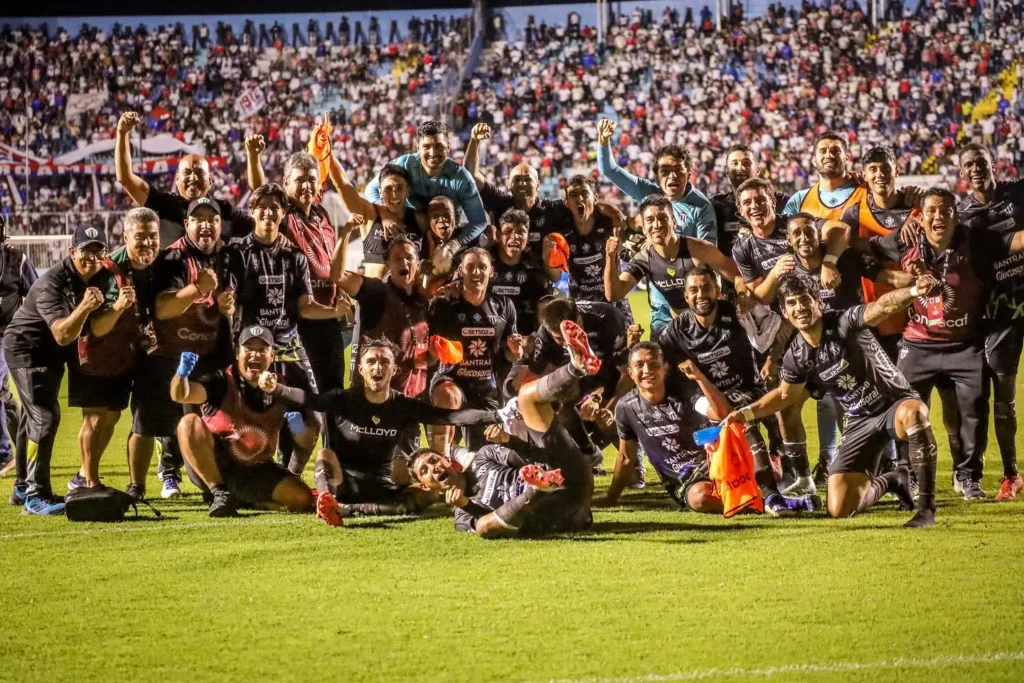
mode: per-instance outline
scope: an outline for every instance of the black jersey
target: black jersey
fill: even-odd
[[[607,240],[614,235],[611,220],[602,214],[595,214],[593,227],[586,235],[580,234],[575,228],[571,218],[563,229],[562,233],[570,249],[568,279],[569,294],[572,298],[581,301],[605,302],[604,281],[605,249]]]
[[[507,298],[489,294],[480,306],[476,306],[462,298],[455,300],[438,298],[431,303],[428,319],[429,332],[463,344],[463,361],[453,366],[440,366],[439,372],[462,379],[466,385],[483,390],[496,387],[495,373],[504,363],[504,355],[509,337],[516,332],[517,317],[515,309]]]
[[[847,250],[837,259],[836,266],[842,282],[835,288],[826,288],[821,285],[821,265],[814,269],[805,268],[796,256],[794,272],[809,276],[819,284],[819,293],[824,311],[846,309],[863,302],[862,276],[873,281],[881,269],[881,264],[852,250]]]
[[[667,489],[674,491],[680,483],[684,482],[705,457],[704,450],[693,442],[693,433],[709,425],[708,421],[695,410],[696,402],[704,396],[695,383],[679,376],[670,375],[666,382],[666,395],[660,403],[652,404],[640,395],[639,390],[635,388],[620,399],[615,408],[615,417],[618,435],[621,440],[638,442]]]
[[[544,271],[531,260],[525,257],[517,264],[506,264],[495,252],[492,257],[494,273],[489,289],[492,294],[508,298],[516,312],[517,331],[521,334],[526,335],[535,332],[538,324],[536,307],[539,299],[553,289]]]
[[[732,256],[745,282],[750,283],[765,277],[772,269],[781,257],[790,253],[786,235],[786,219],[782,217],[777,217],[775,228],[771,235],[765,238],[759,237],[751,232],[736,241],[732,249]]]
[[[658,341],[662,347],[667,362],[674,367],[685,360],[692,360],[705,376],[709,378],[733,405],[746,404],[758,391],[758,372],[754,362],[753,351],[744,328],[740,325],[734,304],[719,300],[714,324],[706,328],[698,321],[696,313],[691,309],[684,310],[666,327]]]
[[[557,231],[568,222],[571,227],[572,221],[572,214],[562,201],[539,197],[533,205],[526,213],[530,220],[529,229],[529,249],[532,255],[539,257],[542,251],[542,238],[553,232]],[[491,214],[493,224],[498,225],[502,214],[516,205],[511,192],[496,188],[489,183],[481,183],[478,188],[486,211]]]
[[[384,228],[383,221],[378,217],[371,226],[362,242],[364,261],[368,263],[382,264],[386,263],[388,250],[393,239],[387,236]],[[407,210],[399,225],[397,232],[407,238],[411,239],[416,245],[417,251],[422,252],[423,248],[424,237],[417,222],[415,212]]]
[[[269,245],[262,243],[252,233],[243,238],[232,242],[234,254],[231,260],[234,278],[237,283],[235,325],[239,329],[255,324],[265,327],[273,333],[276,346],[286,346],[296,338],[299,318],[298,303],[300,299],[313,293],[307,257],[282,235]]]
[[[972,230],[983,229],[999,235],[1015,232],[1024,228],[1024,179],[997,183],[995,197],[990,203],[982,204],[970,193],[959,202],[958,207],[961,223]],[[992,285],[986,315],[1000,328],[1012,325],[1024,325],[1024,252],[996,257],[991,264]]]
[[[464,470],[467,488],[465,494],[471,502],[467,509],[455,507],[454,512],[456,530],[472,532],[478,519],[484,515],[494,511],[526,491],[530,485],[520,476],[520,469],[526,464],[512,449],[498,445],[487,445],[477,451]]]
[[[685,275],[694,265],[686,238],[680,238],[679,251],[675,259],[669,260],[660,255],[651,244],[641,250],[622,268],[638,281],[646,277],[649,283],[657,288],[674,311],[682,311],[687,305],[685,298]]]
[[[628,358],[628,349],[626,345],[627,322],[625,317],[617,307],[606,302],[593,304],[579,309],[580,323],[587,335],[592,351],[602,362],[601,368],[597,374],[584,379],[582,385],[586,391],[600,386],[605,388],[605,400],[610,399],[612,395],[609,391],[614,389],[620,374],[618,368],[626,365]],[[564,346],[558,344],[546,328],[541,327],[536,337],[534,354],[529,363],[530,373],[539,376],[545,374],[552,369],[569,363],[569,356]]]
[[[857,417],[882,415],[896,401],[917,396],[905,378],[879,344],[877,338],[864,321],[865,305],[859,305],[845,311],[824,312],[822,320],[822,335],[818,347],[813,347],[798,333],[791,342],[783,360],[779,378],[790,384],[809,384],[812,391],[831,394],[846,414]]]
[[[740,230],[747,225],[739,213],[734,190],[728,190],[711,195],[709,199],[715,212],[718,229],[718,249],[725,254],[730,254],[733,246],[738,238]],[[789,196],[780,192],[776,192],[776,213],[780,216],[789,200]]]

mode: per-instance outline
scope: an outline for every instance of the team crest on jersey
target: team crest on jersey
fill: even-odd
[[[885,224],[886,226],[891,228],[895,226],[896,222],[894,217],[891,214],[886,216],[885,220]]]
[[[584,243],[582,247],[582,248],[585,253],[590,251],[592,246],[588,243]]]
[[[457,319],[461,322],[464,322],[466,319],[466,315],[461,313],[457,315]]]
[[[473,315],[473,321],[476,322],[480,322],[482,319],[481,314],[477,313]]]
[[[504,279],[508,281],[511,281],[513,277],[513,273],[511,271],[507,271],[504,275]]]

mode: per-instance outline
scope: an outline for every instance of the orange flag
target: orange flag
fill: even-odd
[[[755,479],[753,458],[742,429],[738,424],[731,424],[723,430],[711,458],[710,475],[722,500],[724,509],[723,516],[729,518],[746,509],[752,509],[762,513],[764,508],[759,487]]]
[[[463,348],[461,342],[451,341],[438,335],[432,335],[429,340],[432,349],[441,364],[446,365],[454,365],[462,362],[463,358]]]
[[[333,128],[325,111],[323,120],[314,129],[307,145],[307,150],[319,163],[319,183],[321,190],[329,176],[330,166],[330,158],[332,153],[331,136]]]
[[[564,271],[568,272],[568,261],[570,253],[569,246],[563,235],[556,233],[552,233],[549,235],[555,243],[555,249],[552,250],[548,258],[548,266],[554,268],[558,268]]]

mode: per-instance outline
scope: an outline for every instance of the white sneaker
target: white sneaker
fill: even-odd
[[[817,488],[812,478],[808,476],[806,477],[797,477],[785,488],[780,487],[780,493],[787,497],[792,498],[816,495]]]
[[[172,476],[168,476],[163,479],[163,484],[161,492],[161,498],[166,499],[176,498],[181,496],[180,481],[176,478]]]

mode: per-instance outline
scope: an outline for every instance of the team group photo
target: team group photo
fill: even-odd
[[[293,680],[325,675],[345,681],[1019,681],[1024,679],[1024,482],[1018,468],[1018,372],[1024,347],[1024,14],[1022,0],[753,0],[474,4],[413,0],[396,6],[194,2],[147,8],[114,2],[9,8],[0,19],[0,474],[4,630],[0,680]]]

